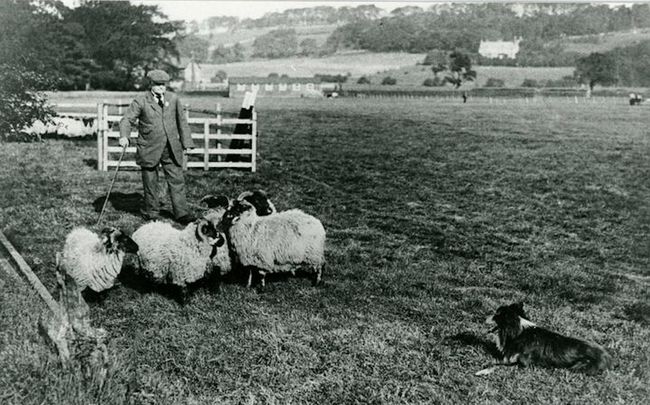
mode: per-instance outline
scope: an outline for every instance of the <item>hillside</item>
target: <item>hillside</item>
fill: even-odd
[[[602,33],[598,35],[590,35],[584,36],[568,37],[555,41],[550,42],[549,46],[556,44],[560,45],[568,52],[575,52],[586,55],[596,52],[604,53],[612,50],[616,48],[621,48],[631,46],[650,39],[650,29],[640,29],[627,31],[613,32]]]
[[[413,66],[424,59],[424,54],[390,53],[371,53],[363,51],[355,52],[339,53],[331,56],[320,58],[309,58],[305,57],[249,61],[216,65],[205,64],[201,65],[203,76],[211,77],[218,70],[223,70],[230,76],[259,76],[266,77],[271,73],[286,74],[292,77],[311,77],[317,74],[339,74],[357,76],[373,74],[389,69],[397,69],[402,67]]]
[[[319,45],[323,44],[332,32],[336,29],[337,25],[332,24],[328,25],[297,26],[283,27],[278,26],[259,28],[246,28],[224,31],[226,32],[217,32],[209,34],[199,35],[199,37],[208,40],[211,47],[216,47],[221,45],[226,47],[230,47],[236,43],[243,45],[246,53],[251,53],[249,49],[256,38],[277,29],[284,28],[294,29],[298,37],[298,43],[308,38],[315,39]]]

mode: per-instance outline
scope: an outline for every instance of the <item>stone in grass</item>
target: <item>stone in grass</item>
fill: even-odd
[[[64,367],[69,369],[73,364],[79,366],[86,381],[97,385],[101,389],[105,381],[108,367],[108,353],[105,341],[106,331],[100,328],[94,328],[90,325],[89,308],[82,296],[79,288],[72,277],[68,275],[57,266],[56,273],[59,291],[59,309],[53,313],[49,312],[39,320],[39,331],[50,345],[54,347]]]

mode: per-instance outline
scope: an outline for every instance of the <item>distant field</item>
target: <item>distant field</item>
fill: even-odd
[[[342,99],[261,99],[259,105],[259,172],[193,170],[187,173],[188,199],[195,205],[206,193],[237,195],[244,190],[265,188],[280,210],[298,207],[322,219],[328,236],[324,285],[315,289],[304,278],[274,278],[262,294],[230,281],[217,293],[201,287],[187,306],[179,306],[165,290],[152,286],[125,268],[120,285],[89,304],[91,321],[109,333],[110,366],[105,387],[100,390],[84,382],[82,369],[62,369],[35,329],[39,301],[0,272],[5,287],[0,288],[0,399],[3,405],[60,404],[496,404],[645,404],[650,394],[650,254],[648,247],[650,168],[647,153],[647,106],[631,108],[623,103],[572,103],[568,102],[488,104],[487,100],[453,101]],[[41,143],[5,143],[0,150],[0,224],[3,231],[50,290],[54,288],[54,254],[73,225],[94,226],[98,214],[94,206],[103,200],[113,174],[95,171],[96,142],[48,139]],[[523,300],[533,321],[563,333],[597,342],[612,354],[615,364],[607,373],[592,377],[565,370],[504,367],[483,378],[473,374],[496,360],[496,347],[484,319],[500,304]],[[140,174],[121,171],[112,192],[121,198],[108,206],[105,222],[131,232],[142,224],[132,203],[142,196]],[[193,96],[187,100],[198,107],[211,108],[218,98]],[[123,98],[126,94],[102,94],[103,99]]]
[[[522,83],[525,79],[533,79],[537,81],[552,80],[557,80],[562,78],[563,76],[572,75],[574,69],[570,67],[551,67],[547,68],[525,67],[507,67],[477,66],[473,68],[477,71],[477,78],[475,82],[468,82],[463,88],[483,87],[489,78],[500,79],[504,81],[506,87],[520,87]],[[389,76],[397,79],[397,85],[421,87],[425,79],[435,77],[432,72],[430,66],[408,66],[397,69],[387,69],[379,73],[370,76],[371,82],[379,85],[384,77]],[[440,73],[440,78],[444,77],[444,73]]]
[[[595,52],[606,52],[618,47],[625,47],[633,45],[642,41],[650,40],[650,30],[646,29],[640,29],[642,30],[632,31],[606,33],[602,35],[593,35],[582,37],[572,37],[558,41],[564,46],[566,51],[573,52],[577,52],[585,55]]]
[[[388,69],[395,69],[407,66],[413,66],[424,59],[424,54],[394,53],[372,53],[361,51],[359,52],[348,52],[322,58],[294,58],[265,60],[214,65],[214,69],[222,69],[230,76],[261,76],[266,77],[270,73],[287,74],[293,77],[312,77],[316,74],[345,74],[349,73],[353,76],[357,76],[371,74]]]

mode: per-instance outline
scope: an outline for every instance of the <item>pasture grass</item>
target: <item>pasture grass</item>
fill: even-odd
[[[207,193],[235,195],[247,189],[265,188],[279,209],[298,207],[322,219],[329,237],[323,287],[314,288],[302,278],[272,279],[263,293],[228,282],[219,293],[200,288],[185,307],[160,290],[140,283],[125,270],[122,284],[90,304],[93,324],[109,330],[112,364],[107,384],[99,393],[74,371],[63,371],[35,333],[34,295],[5,277],[1,294],[0,402],[11,404],[70,403],[206,404],[217,403],[499,403],[644,403],[650,394],[648,304],[650,166],[645,108],[631,108],[622,104],[518,103],[501,104],[359,99],[315,100],[259,99],[259,171],[188,171],[188,198],[195,203]],[[7,143],[0,150],[0,222],[3,230],[50,290],[54,285],[54,254],[73,225],[94,226],[97,216],[94,205],[104,197],[112,174],[94,171],[95,141],[47,140],[43,143]],[[613,369],[595,378],[562,370],[502,368],[483,378],[473,374],[494,361],[495,347],[483,321],[498,305],[523,299],[533,321],[560,332],[594,341],[605,347],[616,359]],[[133,214],[142,191],[138,172],[121,172],[113,192],[122,197],[110,205],[104,221],[133,232],[142,222]],[[193,106],[208,108],[215,100],[200,98],[188,100]]]

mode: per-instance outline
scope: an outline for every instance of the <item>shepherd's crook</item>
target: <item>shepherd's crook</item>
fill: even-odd
[[[105,210],[107,204],[115,181],[119,170],[120,165],[126,150],[127,146],[125,145],[122,150],[120,157],[118,161],[116,169],[107,194],[103,206],[96,224],[97,227],[100,223]]]

